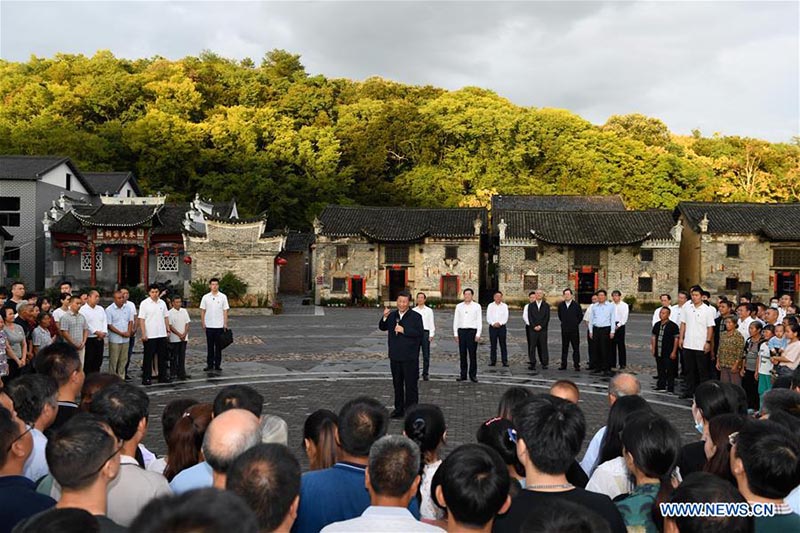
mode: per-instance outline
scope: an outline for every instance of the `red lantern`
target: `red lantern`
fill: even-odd
[[[283,266],[287,264],[288,262],[285,258],[281,257],[277,257],[275,261],[275,263],[279,266]]]
[[[163,255],[166,256],[170,256],[171,254],[170,250],[164,250]]]
[[[136,247],[133,247],[133,246],[128,249],[128,253],[131,255],[135,255],[137,252],[137,251]]]
[[[112,252],[112,248],[110,246],[106,246],[108,247],[105,247],[103,251],[104,251],[105,254],[111,254]]]
[[[71,249],[69,253],[70,253],[70,255],[74,256],[78,255],[78,250],[74,249]]]
[[[186,265],[190,265],[192,264],[192,260],[191,256],[188,256],[188,255],[184,257],[183,261]]]

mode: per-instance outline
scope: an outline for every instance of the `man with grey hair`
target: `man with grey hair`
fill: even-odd
[[[259,419],[249,411],[242,409],[231,409],[214,418],[208,427],[202,445],[202,451],[206,461],[213,470],[213,486],[220,489],[225,489],[227,471],[235,459],[243,453],[261,442],[261,431]]]
[[[421,457],[419,447],[407,437],[399,436],[384,436],[375,442],[370,449],[369,460],[365,476],[365,486],[370,495],[371,504],[359,517],[331,524],[322,529],[323,532],[378,531],[395,531],[426,532],[443,531],[436,527],[417,521],[408,509],[411,500],[416,497],[420,481],[419,469]]]
[[[635,375],[625,372],[616,374],[609,382],[607,396],[608,398],[609,408],[621,397],[626,396],[639,395],[641,391],[641,386],[639,380]],[[606,426],[602,426],[594,435],[580,464],[587,475],[591,477],[592,473],[596,467],[598,462],[601,444],[606,432]]]

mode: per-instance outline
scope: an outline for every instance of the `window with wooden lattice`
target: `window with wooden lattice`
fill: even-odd
[[[80,261],[81,271],[91,271],[92,265],[91,259],[92,253],[90,252],[82,252],[80,256]],[[95,252],[95,271],[102,271],[103,267],[103,256],[101,252]]]
[[[179,272],[179,257],[176,255],[157,255],[157,272]]]

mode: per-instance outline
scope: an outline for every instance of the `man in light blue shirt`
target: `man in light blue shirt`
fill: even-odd
[[[134,316],[129,306],[127,306],[122,291],[115,291],[114,296],[114,302],[106,308],[106,313],[108,328],[109,352],[109,372],[117,375],[124,379],[125,377],[125,369],[128,359],[128,351],[129,341],[133,331],[134,322]]]
[[[588,325],[590,338],[593,339],[597,356],[597,362],[598,366],[592,371],[593,375],[601,373],[605,376],[612,376],[611,367],[611,343],[613,339],[616,326],[616,309],[614,304],[607,301],[607,292],[603,289],[599,289],[596,294],[599,301],[593,306],[592,311],[591,319]]]
[[[210,465],[205,461],[200,463],[182,471],[175,476],[170,483],[170,487],[174,494],[178,495],[195,489],[212,487],[213,481],[213,471]]]

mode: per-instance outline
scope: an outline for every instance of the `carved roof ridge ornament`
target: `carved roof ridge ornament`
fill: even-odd
[[[430,234],[430,228],[426,228],[418,233],[407,236],[392,238],[382,237],[378,235],[375,229],[361,228],[360,233],[364,236],[375,241],[386,242],[412,242],[421,240]]]

